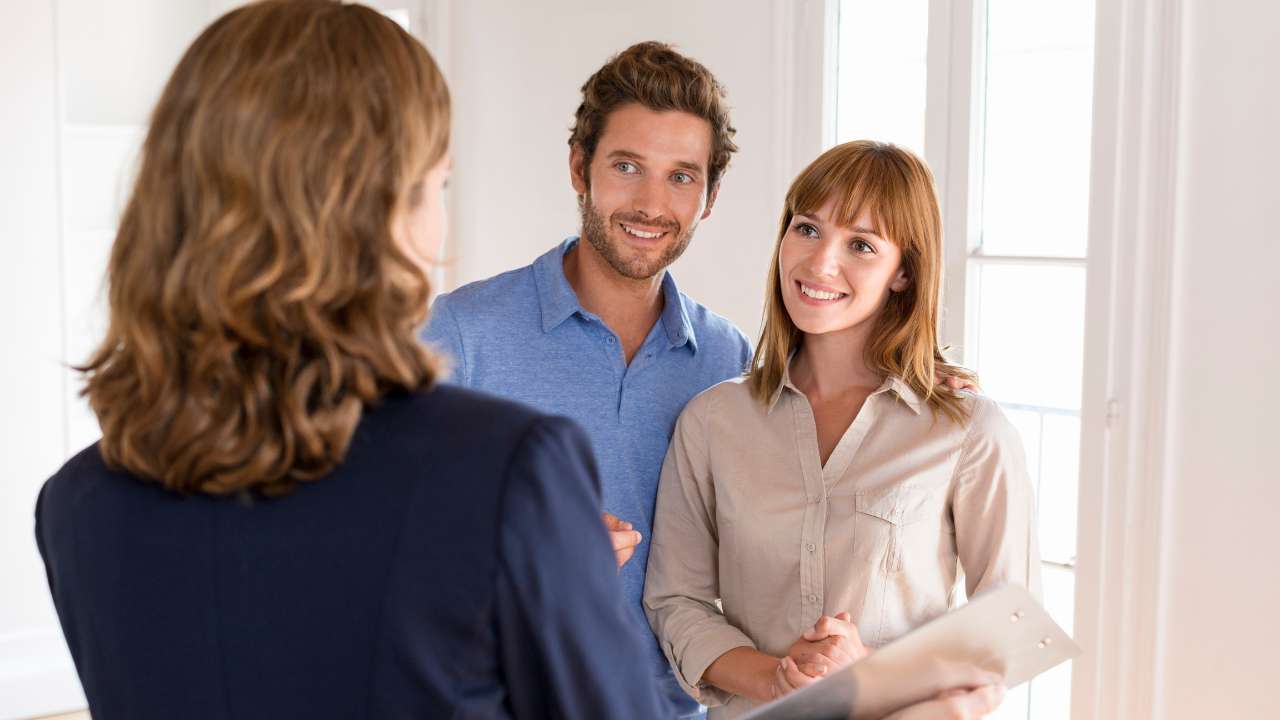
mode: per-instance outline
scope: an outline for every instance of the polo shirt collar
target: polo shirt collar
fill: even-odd
[[[533,264],[540,308],[543,332],[550,332],[575,313],[585,313],[576,294],[564,273],[564,254],[580,240],[577,236],[571,236],[557,246],[536,259]],[[677,286],[670,272],[664,271],[661,288],[664,300],[664,307],[661,318],[671,349],[687,344],[693,352],[697,350],[696,335]]]
[[[540,307],[543,332],[549,332],[558,326],[575,313],[582,310],[576,294],[566,278],[563,265],[565,252],[576,243],[578,237],[570,237],[535,260],[533,266]]]
[[[661,319],[667,334],[670,349],[687,344],[692,352],[697,353],[697,345],[695,332],[673,277],[669,271],[664,271],[661,290],[664,298],[664,306]]]

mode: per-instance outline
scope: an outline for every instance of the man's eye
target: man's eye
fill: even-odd
[[[637,169],[633,163],[623,161],[616,164],[615,168],[621,172],[627,174],[633,174]]]
[[[694,182],[692,176],[687,173],[679,172],[681,173],[676,173],[671,177],[674,181],[680,184],[686,184]]]

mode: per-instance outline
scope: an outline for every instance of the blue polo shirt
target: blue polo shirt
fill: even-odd
[[[657,486],[662,464],[676,419],[688,401],[704,389],[745,372],[752,350],[746,337],[732,323],[681,294],[669,272],[662,279],[664,310],[628,366],[618,337],[599,317],[583,309],[563,270],[564,253],[579,240],[573,236],[528,265],[437,297],[422,338],[452,360],[452,382],[518,400],[541,410],[571,418],[587,430],[600,468],[605,509],[635,526],[645,538],[620,574],[631,620],[648,638],[653,638],[641,604]],[[654,671],[677,687],[667,662],[655,640],[651,644]]]

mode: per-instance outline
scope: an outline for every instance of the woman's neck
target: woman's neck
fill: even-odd
[[[867,366],[865,355],[869,329],[859,326],[845,331],[821,334],[806,334],[801,347],[792,362],[789,374],[796,387],[812,398],[836,397],[854,388],[878,387],[883,382],[883,376]]]

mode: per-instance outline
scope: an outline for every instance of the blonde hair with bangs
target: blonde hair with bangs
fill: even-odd
[[[769,268],[762,330],[747,381],[753,395],[766,404],[780,384],[790,357],[803,343],[803,333],[794,325],[783,303],[779,259],[780,247],[795,214],[810,214],[834,198],[836,207],[835,223],[850,227],[864,210],[870,213],[880,235],[901,248],[903,269],[910,283],[905,290],[891,293],[876,319],[865,353],[866,364],[881,375],[899,377],[921,397],[935,413],[940,412],[959,423],[967,416],[961,397],[935,384],[935,377],[960,377],[976,382],[975,374],[946,360],[937,340],[938,314],[942,267],[941,219],[931,173],[925,163],[909,151],[890,144],[866,140],[844,143],[824,152],[798,175],[789,188]]]

